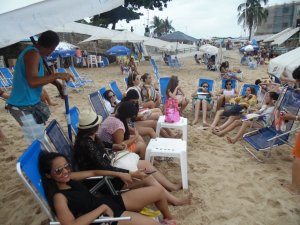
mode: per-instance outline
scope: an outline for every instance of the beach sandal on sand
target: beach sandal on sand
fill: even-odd
[[[160,222],[161,224],[162,225],[177,225],[176,221],[174,220],[169,220],[165,219]]]

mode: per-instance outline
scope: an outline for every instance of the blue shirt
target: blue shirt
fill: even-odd
[[[40,102],[40,100],[42,92],[42,86],[37,87],[32,89],[29,85],[26,74],[26,68],[24,60],[24,55],[29,51],[33,50],[37,52],[38,52],[38,49],[33,46],[27,46],[19,56],[16,63],[13,81],[12,91],[9,98],[8,97],[7,103],[14,106],[25,106],[34,105]],[[42,58],[41,56],[40,58],[38,74],[39,78],[44,76],[44,70]]]

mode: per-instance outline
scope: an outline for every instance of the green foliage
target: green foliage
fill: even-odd
[[[164,7],[167,7],[167,2],[169,2],[172,0],[125,0],[125,2],[124,6],[121,6],[108,12],[103,13],[99,15],[95,15],[95,16],[91,18],[91,20],[89,24],[97,26],[106,27],[110,24],[113,24],[112,29],[115,29],[115,26],[118,21],[125,19],[127,23],[131,21],[132,20],[139,19],[142,14],[143,16],[143,14],[136,11],[143,7],[152,10],[156,8],[162,11]]]
[[[257,25],[261,25],[262,22],[267,20],[268,14],[268,10],[262,7],[261,3],[267,4],[269,0],[247,0],[246,3],[243,3],[239,5],[237,9],[238,13],[238,24],[243,24],[244,27],[248,27],[249,29],[249,40],[250,40],[252,32]]]
[[[151,21],[151,24],[150,28],[153,29],[153,33],[158,37],[162,36],[163,34],[167,34],[173,31],[175,31],[174,27],[172,27],[172,20],[168,20],[168,16],[164,21],[164,19],[160,19],[158,16],[154,16],[153,19],[153,21]]]

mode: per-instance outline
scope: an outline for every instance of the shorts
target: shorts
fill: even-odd
[[[298,136],[297,134],[295,145],[292,151],[293,156],[299,158],[300,158],[300,133],[298,133]]]

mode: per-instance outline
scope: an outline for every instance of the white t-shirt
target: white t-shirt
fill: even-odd
[[[111,103],[105,99],[104,98],[104,103],[107,110],[111,115],[114,111],[115,109],[115,108],[111,106]],[[116,100],[117,105],[120,101],[116,99]]]
[[[272,115],[272,114],[274,110],[274,106],[268,107],[267,105],[263,105],[259,111],[259,115],[260,114],[264,115],[263,119],[262,119],[264,123],[267,123]]]

